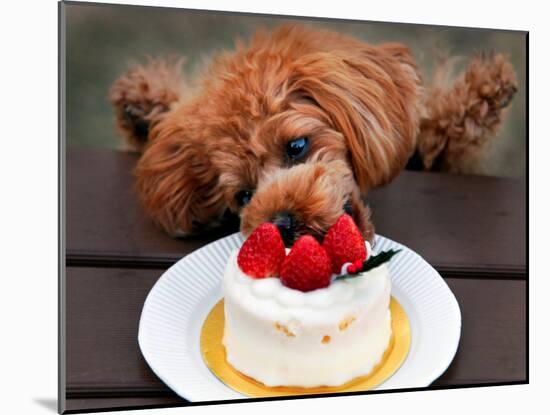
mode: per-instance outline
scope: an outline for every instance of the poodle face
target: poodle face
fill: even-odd
[[[361,198],[371,188],[390,181],[404,166],[414,149],[419,120],[420,80],[409,52],[405,47],[393,44],[372,46],[341,34],[296,26],[285,26],[270,34],[258,33],[247,46],[239,45],[234,52],[220,55],[201,79],[197,92],[166,113],[153,127],[136,170],[138,189],[147,212],[171,234],[188,234],[218,224],[229,211],[240,216],[242,232],[246,235],[266,220],[277,224],[288,246],[302,234],[311,234],[321,240],[328,229],[344,211],[350,212],[367,240],[373,241],[374,229],[369,219],[369,210]]]
[[[285,25],[270,33],[258,32],[248,44],[237,42],[236,51],[219,54],[192,90],[180,72],[182,61],[149,60],[148,65],[136,65],[114,83],[110,92],[118,129],[130,147],[143,153],[135,171],[138,190],[146,212],[171,235],[188,235],[218,225],[231,213],[240,217],[242,232],[247,235],[262,222],[271,221],[278,225],[287,245],[306,232],[320,239],[344,211],[351,213],[366,239],[372,242],[374,232],[368,207],[361,201],[371,188],[389,182],[404,166],[414,150],[413,169],[460,172],[468,166],[501,125],[508,105],[517,89],[514,69],[503,54],[477,55],[452,85],[444,83],[450,68],[445,64],[436,67],[432,83],[423,86],[408,48],[398,44],[371,45],[342,34],[298,25]]]

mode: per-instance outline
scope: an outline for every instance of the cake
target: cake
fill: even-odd
[[[239,372],[269,387],[285,386],[309,388],[325,386],[332,387],[339,386],[372,372],[382,358],[391,340],[391,317],[389,309],[391,285],[390,273],[384,261],[374,261],[375,268],[366,266],[368,245],[361,239],[362,248],[344,246],[347,255],[355,250],[359,258],[337,258],[312,238],[297,242],[290,251],[277,241],[267,239],[262,240],[252,235],[246,243],[255,246],[233,251],[228,260],[223,279],[225,324],[223,339],[227,362]],[[331,271],[338,268],[342,271],[337,274]],[[297,271],[294,275],[289,268]]]

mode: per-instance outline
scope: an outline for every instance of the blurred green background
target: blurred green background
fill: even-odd
[[[185,55],[188,59],[188,73],[207,56],[218,50],[231,48],[237,35],[245,39],[260,27],[269,28],[285,22],[301,20],[276,17],[129,6],[81,4],[70,3],[66,5],[67,145],[121,148],[121,139],[115,135],[113,115],[107,99],[107,92],[112,82],[127,69],[129,62],[141,60],[146,56]],[[402,24],[303,19],[304,23],[347,33],[374,44],[392,41],[402,42],[411,48],[425,80],[429,81],[437,53],[442,51],[449,55],[466,57],[457,69],[464,68],[468,57],[478,51],[496,51],[508,54],[517,72],[519,87],[506,121],[498,136],[484,154],[480,164],[472,173],[489,175],[523,177],[526,169],[526,151],[525,64],[526,60],[525,33],[517,32],[453,28]]]

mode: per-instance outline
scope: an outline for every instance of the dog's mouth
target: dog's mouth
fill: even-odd
[[[285,212],[277,213],[277,215],[270,221],[275,224],[279,230],[284,243],[287,248],[291,248],[297,239],[304,235],[308,234],[313,236],[321,243],[324,238],[324,233],[318,230],[311,228],[301,221],[299,219],[296,215],[291,212]]]
[[[286,248],[291,248],[298,238],[304,235],[311,235],[319,241],[319,243],[322,243],[328,229],[322,229],[314,228],[301,221],[297,215],[289,211],[283,211],[271,218],[271,222],[275,224],[279,230]],[[342,207],[342,213],[346,213],[355,218],[351,197],[350,195]]]

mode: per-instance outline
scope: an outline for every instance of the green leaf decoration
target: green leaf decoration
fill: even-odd
[[[363,262],[363,266],[357,273],[351,274],[344,274],[338,277],[334,280],[342,280],[355,277],[359,275],[360,273],[368,271],[377,267],[391,260],[391,258],[401,251],[401,249],[395,250],[391,249],[387,251],[383,251],[376,255],[371,255],[367,260]]]

